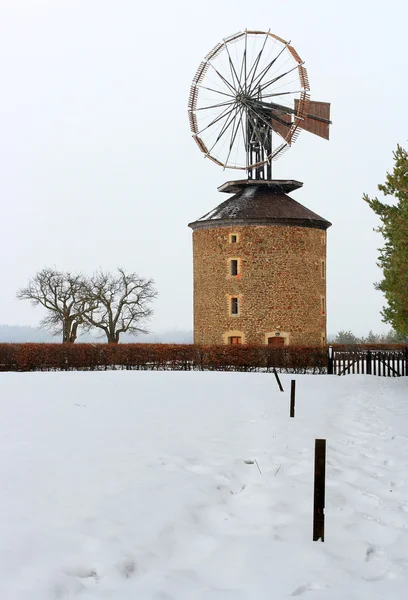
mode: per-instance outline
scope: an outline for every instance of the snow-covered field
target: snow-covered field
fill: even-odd
[[[408,584],[408,378],[297,376],[296,419],[289,419],[290,376],[282,376],[285,393],[280,393],[272,374],[172,372],[0,373],[0,600],[100,599],[105,600],[278,600],[295,596],[328,600],[406,598]],[[327,438],[326,543],[312,542],[313,470],[314,438]]]

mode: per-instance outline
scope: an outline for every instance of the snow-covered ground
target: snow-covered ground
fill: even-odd
[[[406,598],[408,586],[408,378],[390,379],[365,376],[297,376],[296,419],[289,419],[290,376],[282,376],[285,392],[280,393],[272,374],[173,372],[0,373],[0,600],[100,599],[105,600],[278,600],[295,596],[328,600]],[[312,542],[313,470],[314,439],[327,438],[326,543]]]

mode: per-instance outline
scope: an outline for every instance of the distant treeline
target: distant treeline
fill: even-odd
[[[367,336],[363,336],[359,337],[349,330],[341,330],[334,336],[329,336],[328,343],[345,344],[395,344],[408,343],[408,338],[397,334],[396,332],[391,329],[388,333],[374,333],[371,329]]]
[[[41,329],[28,326],[18,326],[4,325],[0,324],[0,343],[55,343],[55,336]],[[337,334],[328,336],[328,343],[349,344],[393,344],[408,343],[408,338],[402,338],[391,330],[387,333],[375,333],[371,330],[367,336],[358,336],[352,333],[352,331],[341,330]],[[191,331],[174,329],[170,331],[141,335],[136,338],[133,336],[123,334],[123,343],[153,343],[176,344],[186,344],[193,343],[193,334]],[[87,343],[104,343],[104,339],[93,336],[89,334],[85,334],[78,338],[78,342]]]
[[[4,325],[0,324],[0,343],[55,343],[56,339],[52,334],[42,329],[28,326],[10,325]],[[179,343],[186,344],[192,342],[193,335],[191,331],[173,329],[175,330],[154,333],[144,334],[137,337],[124,334],[121,340],[125,343],[132,343],[136,342],[149,343]],[[105,343],[105,337],[96,337],[88,333],[84,333],[78,337],[77,343]]]

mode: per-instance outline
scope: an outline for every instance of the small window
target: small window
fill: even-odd
[[[323,297],[321,298],[322,310],[322,314],[325,315],[325,298]]]
[[[236,234],[230,234],[230,243],[237,243],[238,241],[238,235]]]
[[[232,336],[228,338],[228,343],[232,345],[238,345],[242,344],[242,338],[239,336]]]
[[[232,316],[233,315],[238,315],[238,297],[232,297],[231,300],[231,305],[230,307]]]
[[[322,268],[322,277],[324,280],[325,276],[325,263],[323,260],[321,264]]]
[[[238,274],[238,260],[234,259],[230,260],[230,275],[233,276],[237,276]]]

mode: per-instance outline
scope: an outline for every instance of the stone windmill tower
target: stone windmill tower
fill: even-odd
[[[287,195],[304,185],[298,181],[272,179],[272,161],[279,157],[295,140],[302,129],[329,139],[330,104],[310,101],[307,72],[298,54],[289,43],[269,32],[245,31],[225,39],[208,54],[200,65],[192,84],[189,103],[189,117],[194,139],[205,156],[225,168],[244,169],[247,173],[248,179],[226,182],[218,190],[233,195],[201,218],[189,224],[193,231],[194,277],[194,342],[202,344],[267,344],[278,345],[295,344],[320,345],[326,343],[326,230],[331,224]]]

